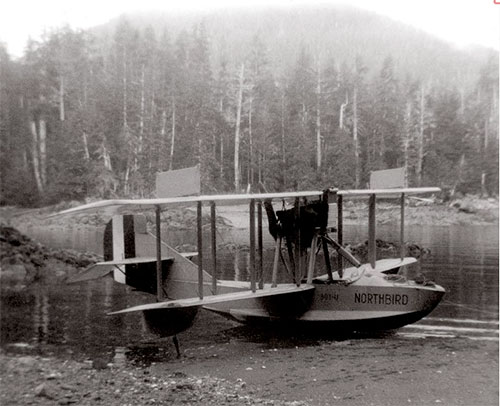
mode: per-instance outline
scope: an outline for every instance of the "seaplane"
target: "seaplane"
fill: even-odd
[[[316,191],[161,197],[142,199],[117,199],[94,202],[62,211],[56,215],[75,215],[81,213],[97,213],[111,218],[104,232],[104,260],[78,275],[70,282],[79,282],[112,273],[115,281],[155,296],[150,303],[114,311],[111,316],[140,311],[150,331],[164,337],[172,336],[179,355],[177,335],[190,327],[201,309],[244,323],[282,323],[307,328],[319,327],[322,331],[331,333],[353,331],[392,330],[422,319],[436,307],[445,293],[444,288],[432,282],[407,279],[401,270],[418,260],[412,257],[405,257],[404,234],[405,199],[414,195],[440,192],[436,187],[401,188],[345,190],[332,188]],[[216,204],[248,204],[249,229],[249,281],[223,280],[218,279]],[[197,251],[184,253],[175,249],[162,239],[161,213],[179,205],[195,205],[197,216]],[[368,263],[360,263],[343,245],[343,207],[345,199],[367,199],[368,217]],[[376,233],[376,202],[381,199],[398,199],[400,206],[400,257],[377,260]],[[265,210],[269,231],[274,241],[274,257],[271,268],[265,270],[263,264],[263,214]],[[210,206],[210,250],[204,250],[205,241],[202,224],[203,205]],[[183,182],[187,172],[180,170],[178,174],[169,173],[169,179],[177,179],[168,189],[180,189],[177,193],[189,192],[188,182]],[[155,212],[155,233],[147,233],[145,221],[136,213]],[[280,269],[289,278],[285,283],[277,277]],[[321,256],[325,273],[321,274],[317,259]],[[207,264],[211,265],[211,274],[205,270]],[[138,249],[148,245],[149,251]],[[275,210],[276,204],[281,205],[281,210]]]

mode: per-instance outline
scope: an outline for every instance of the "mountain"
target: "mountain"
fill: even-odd
[[[125,18],[137,28],[153,27],[158,36],[166,30],[174,40],[183,31],[189,32],[195,24],[204,23],[211,45],[212,64],[217,67],[222,57],[226,58],[230,66],[238,66],[248,54],[254,36],[258,35],[265,45],[274,71],[286,74],[295,63],[302,48],[306,47],[315,58],[319,55],[322,62],[332,60],[339,66],[343,63],[353,65],[356,56],[360,56],[369,69],[369,75],[380,71],[383,60],[391,55],[395,63],[395,69],[401,80],[409,75],[415,79],[423,79],[457,86],[472,85],[479,71],[480,67],[489,56],[499,56],[497,51],[482,47],[460,49],[423,31],[375,13],[346,6],[340,7],[278,8],[232,9],[187,13],[145,12],[123,15],[102,26],[94,28],[94,33],[104,41],[110,43],[114,31],[120,20]]]

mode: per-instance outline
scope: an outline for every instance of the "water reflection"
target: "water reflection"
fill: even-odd
[[[48,336],[49,330],[49,311],[48,313],[49,305],[48,306],[49,300],[46,287],[41,287],[41,289],[37,289],[34,293],[34,307],[32,316],[33,318],[33,336],[32,341],[39,344],[46,344]]]
[[[151,301],[152,297],[115,283],[110,277],[74,285],[47,285],[35,284],[23,289],[5,284],[1,285],[1,346],[11,351],[34,351],[43,354],[61,354],[80,359],[99,359],[104,366],[109,362],[117,363],[175,359],[175,350],[170,340],[159,340],[148,332],[140,315],[128,314],[118,317],[107,316],[107,312]],[[445,299],[427,319],[400,332],[404,335],[434,334],[442,337],[466,336],[474,338],[498,338],[498,230],[496,226],[478,227],[412,227],[407,230],[407,239],[430,249],[431,253],[409,272],[421,273],[448,289]],[[239,325],[208,312],[204,312],[196,320],[192,328],[181,335],[181,348],[188,354],[210,344],[226,344],[232,342],[252,342],[267,348],[274,348],[280,345],[313,345],[325,337],[301,337],[294,334],[291,339],[272,331],[254,329]],[[249,249],[234,249],[246,243],[249,234],[243,230],[224,233],[226,247],[231,243],[231,249],[222,250],[218,255],[219,276],[224,279],[248,280]],[[78,232],[74,231],[64,237],[43,238],[44,243],[80,249],[84,248],[100,251],[100,231],[84,229]],[[167,239],[172,245],[193,244],[196,235],[189,233],[168,234]],[[366,227],[349,227],[346,242],[358,242],[366,239]],[[269,282],[274,250],[270,248],[264,252],[264,279]],[[389,241],[398,228],[382,226],[377,229],[378,237]],[[273,247],[272,240],[265,236],[266,247]],[[206,257],[210,259],[210,244],[206,243]],[[281,266],[281,279],[288,278]],[[206,264],[209,272],[211,263],[207,259]],[[94,247],[88,245],[91,240]]]

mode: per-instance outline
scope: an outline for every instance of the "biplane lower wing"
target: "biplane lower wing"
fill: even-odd
[[[136,306],[107,314],[111,315],[122,314],[124,313],[157,310],[173,309],[197,307],[234,301],[263,298],[273,296],[278,296],[282,297],[288,295],[312,291],[316,288],[312,285],[302,285],[297,287],[296,285],[288,285],[272,288],[259,289],[254,292],[249,291],[236,292],[224,294],[207,296],[202,299],[198,298],[192,298],[173,300]]]

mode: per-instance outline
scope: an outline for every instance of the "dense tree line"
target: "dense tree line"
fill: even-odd
[[[156,172],[200,164],[204,193],[240,191],[261,181],[271,191],[326,187],[365,187],[371,170],[405,166],[408,186],[435,185],[451,190],[489,195],[498,193],[498,54],[486,59],[478,75],[466,86],[460,81],[443,83],[408,72],[399,71],[393,55],[386,55],[381,66],[375,65],[360,52],[353,58],[332,55],[321,47],[301,43],[294,63],[282,69],[275,68],[265,39],[256,33],[243,48],[245,56],[236,58],[215,47],[204,23],[200,22],[173,37],[168,32],[136,27],[124,19],[118,23],[110,40],[106,42],[88,32],[63,28],[50,32],[40,42],[29,41],[22,58],[12,61],[5,47],[0,45],[0,77],[1,203],[32,205],[86,197],[153,196]]]

